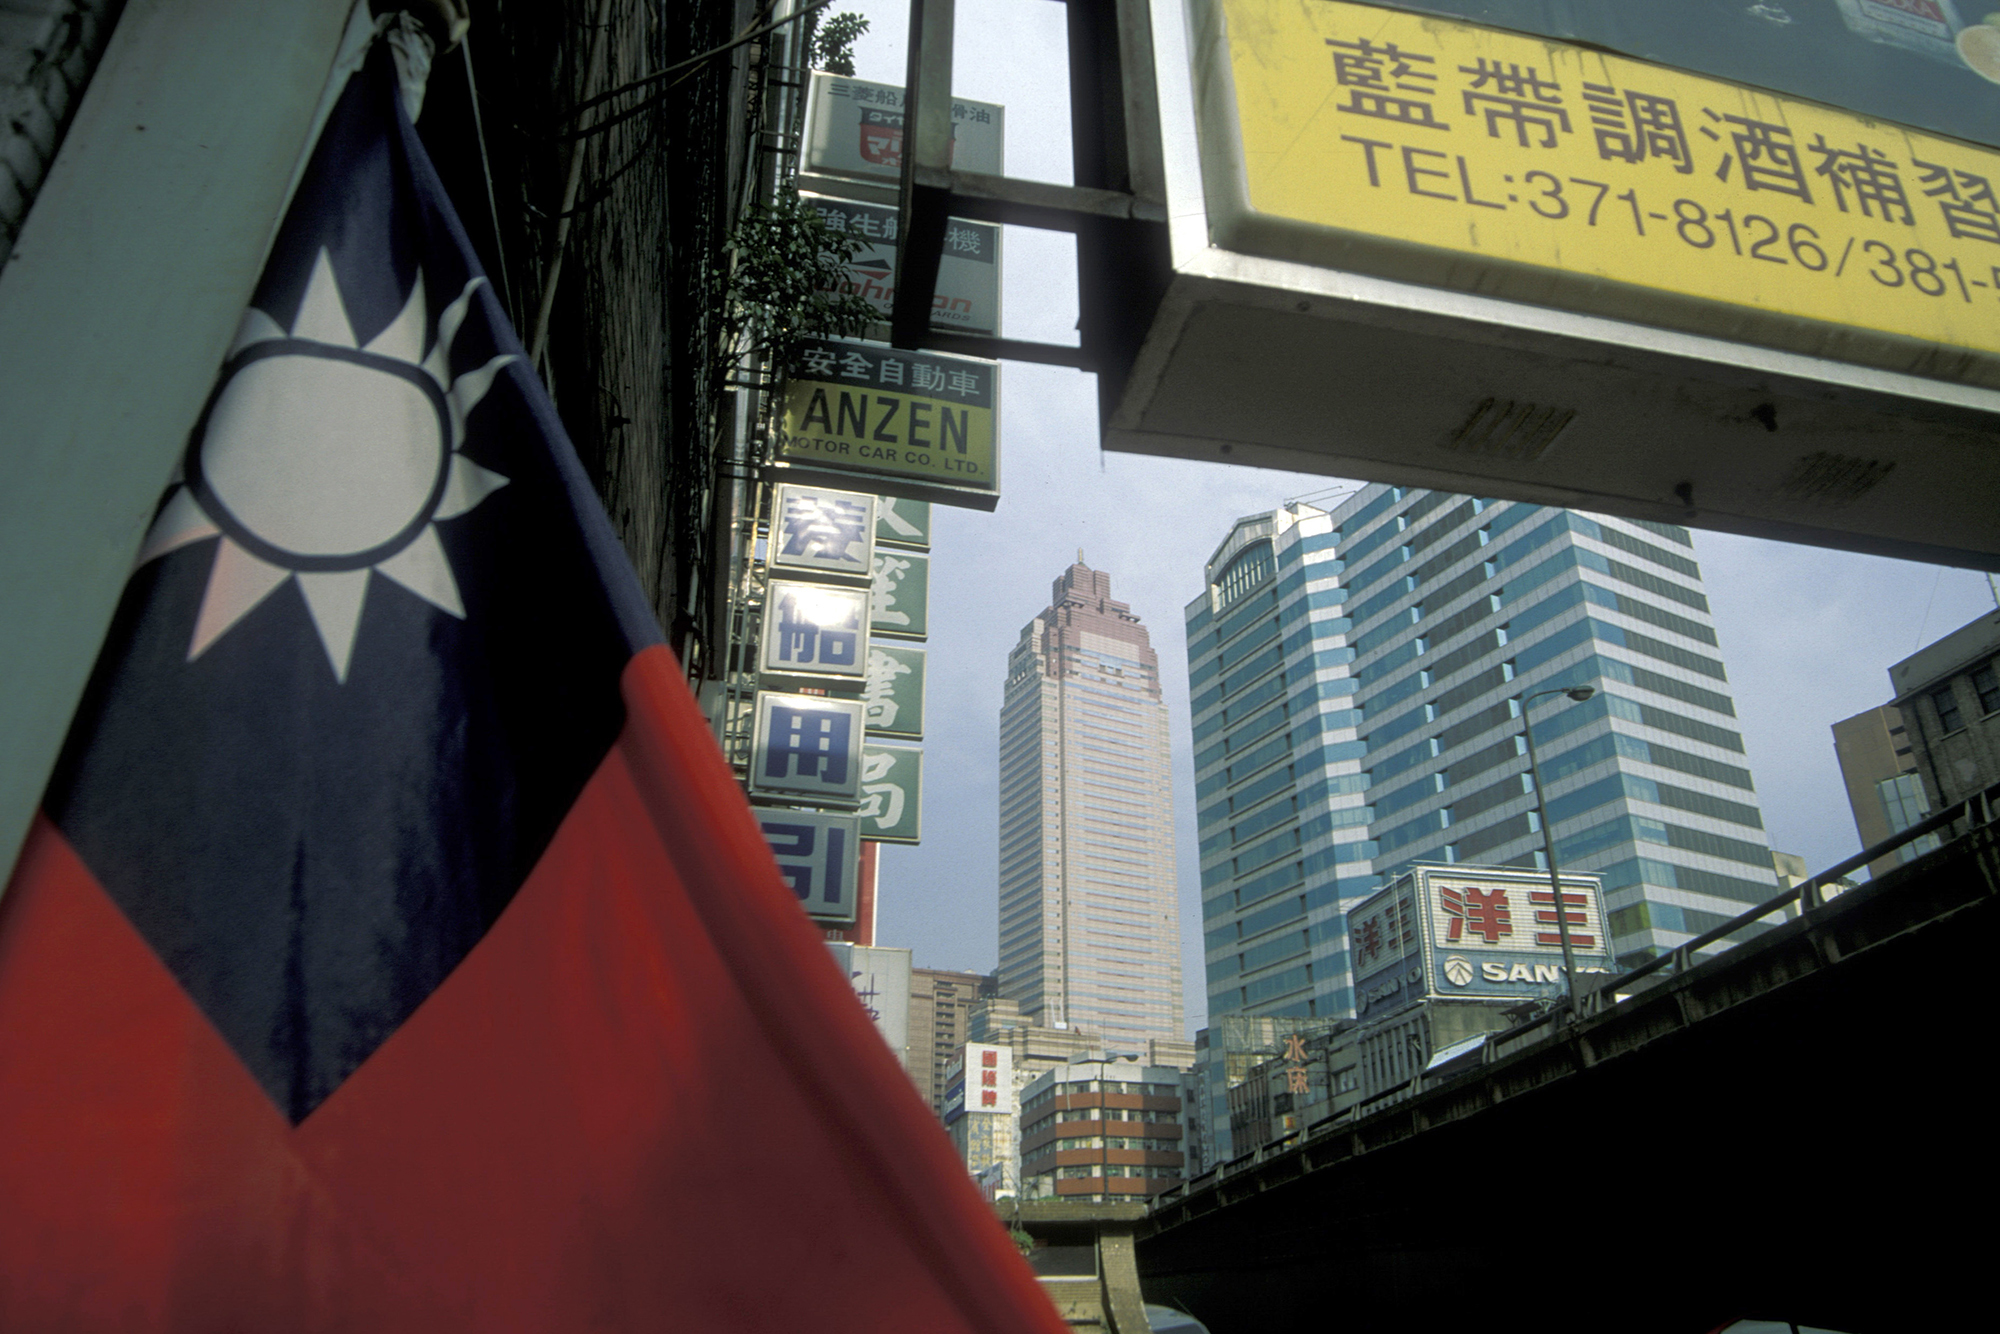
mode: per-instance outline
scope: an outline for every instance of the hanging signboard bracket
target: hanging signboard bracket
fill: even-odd
[[[954,169],[952,67],[955,0],[912,0],[898,228],[900,237],[891,328],[893,346],[1076,366],[1099,374],[1101,407],[1109,415],[1170,275],[1165,176],[1149,8],[1144,0],[1067,0],[1074,184],[1068,186]],[[932,330],[931,317],[948,216],[1071,232],[1078,237],[1080,346],[1042,344]]]

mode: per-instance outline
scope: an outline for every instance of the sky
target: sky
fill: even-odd
[[[1081,552],[1147,626],[1160,662],[1173,742],[1185,1008],[1191,1032],[1206,1021],[1183,606],[1203,590],[1203,566],[1236,518],[1303,497],[1329,504],[1357,484],[1334,478],[1104,452],[1098,444],[1094,377],[1059,368],[1010,363],[1003,366],[1000,415],[1003,497],[995,513],[935,507],[922,845],[882,850],[877,943],[912,947],[915,966],[991,972],[997,957],[997,731],[1006,658],[1025,624],[1049,604],[1051,583]],[[1694,538],[1771,844],[1821,870],[1860,849],[1829,735],[1831,723],[1888,701],[1887,667],[1996,605],[1984,574],[1700,531]],[[1064,5],[1046,0],[958,0],[954,95],[1005,105],[1008,174],[1067,183],[1069,174]],[[1074,252],[1065,236],[1009,226],[1003,241],[1005,335],[1061,343],[1075,341]],[[863,13],[872,26],[855,47],[858,77],[902,84],[907,3],[837,0],[833,8]],[[1183,49],[1172,0],[1158,0],[1155,32],[1164,65]],[[1191,132],[1169,121],[1170,151]]]

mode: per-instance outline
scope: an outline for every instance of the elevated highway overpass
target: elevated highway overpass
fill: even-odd
[[[1703,936],[1563,1013],[1490,1040],[1482,1063],[1362,1119],[1319,1124],[1160,1197],[1134,1236],[1146,1299],[1187,1309],[1217,1334],[1297,1328],[1412,1331],[1523,1328],[1626,1334],[1695,1334],[1750,1315],[1857,1334],[1989,1323],[1995,1168],[1991,1009],[2000,945],[2000,833],[1991,791],[1833,869],[1710,936],[1790,915],[1743,945],[1697,963]],[[1821,905],[1818,886],[1925,832],[1950,828],[1957,836],[1928,855]]]

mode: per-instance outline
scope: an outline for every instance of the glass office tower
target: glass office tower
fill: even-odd
[[[1111,600],[1109,575],[1077,562],[1054,582],[1051,605],[1025,627],[1009,658],[1000,725],[1000,993],[1041,1025],[1083,1028],[1100,1037],[1108,1054],[1144,1055],[1149,1040],[1184,1041],[1167,715],[1149,635],[1126,604]]]
[[[1534,704],[1534,725],[1562,867],[1602,875],[1615,954],[1629,962],[1677,944],[1777,892],[1773,866],[1691,540],[1685,529],[1430,491],[1371,485],[1327,512],[1299,504],[1238,521],[1207,566],[1206,589],[1187,609],[1210,1022],[1228,1014],[1300,1016],[1353,1013],[1341,910],[1415,861],[1515,866],[1546,865],[1521,734],[1520,699],[1541,689],[1590,684],[1598,693],[1584,704],[1557,697]]]
[[[1206,591],[1186,608],[1210,1020],[1231,1014],[1338,1017],[1352,1012],[1341,901],[1357,901],[1377,887],[1369,857],[1365,751],[1336,531],[1326,512],[1297,504],[1238,521],[1207,564]]]
[[[1776,892],[1775,874],[1701,577],[1685,528],[1379,485],[1365,490],[1336,511],[1366,728],[1376,871],[1387,878],[1415,860],[1545,866],[1521,740],[1520,698],[1555,686],[1592,685],[1599,693],[1580,705],[1559,697],[1536,703],[1534,723],[1558,854],[1565,868],[1602,875],[1615,955],[1634,962],[1726,920]]]

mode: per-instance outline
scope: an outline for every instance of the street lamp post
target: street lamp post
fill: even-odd
[[[1575,702],[1584,702],[1595,694],[1592,686],[1573,686],[1545,690],[1524,695],[1520,701],[1531,776],[1551,883],[1551,893],[1563,959],[1567,1003],[1573,1011],[1576,997],[1575,968],[1567,922],[1567,912],[1560,885],[1558,861],[1540,773],[1529,713],[1532,702],[1541,698],[1562,695]]]

